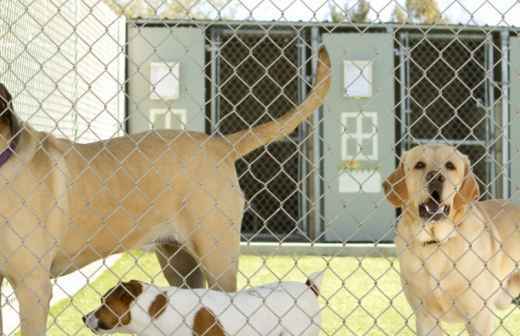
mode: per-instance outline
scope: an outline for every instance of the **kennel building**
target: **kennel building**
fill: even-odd
[[[380,184],[397,163],[395,155],[416,144],[435,141],[454,144],[471,157],[485,197],[515,197],[520,183],[519,151],[518,90],[520,71],[518,33],[512,28],[445,26],[400,26],[397,31],[390,25],[361,26],[293,23],[224,24],[212,22],[184,22],[168,20],[124,20],[102,5],[95,8],[95,18],[88,15],[90,1],[68,2],[57,16],[55,8],[31,6],[31,11],[24,14],[24,5],[9,3],[4,27],[11,27],[1,34],[2,57],[0,61],[2,81],[10,84],[15,97],[16,110],[36,128],[53,132],[58,136],[86,142],[153,128],[171,127],[227,134],[280,115],[306,97],[313,74],[313,65],[309,57],[324,43],[333,59],[334,84],[325,106],[289,138],[256,151],[237,164],[248,203],[243,224],[244,239],[259,241],[383,242],[392,240],[395,213],[384,200]],[[170,96],[151,97],[150,88],[154,79],[174,87]],[[31,15],[47,23],[43,34],[31,19]],[[26,53],[17,41],[22,37],[31,42]],[[162,80],[165,69],[173,77]],[[76,17],[77,23],[66,21],[65,17]],[[151,78],[151,68],[158,78]],[[126,55],[120,51],[126,46]]]
[[[216,24],[212,22],[192,24],[178,21],[146,19],[127,22],[127,99],[128,129],[132,132],[153,128],[177,128],[226,134],[275,118],[303,100],[309,90],[314,68],[310,58],[323,43],[327,48],[333,63],[333,84],[326,103],[311,119],[289,138],[252,153],[237,164],[241,185],[248,201],[243,224],[244,239],[266,241],[384,242],[392,240],[395,212],[385,203],[381,182],[395,168],[396,155],[417,144],[437,142],[455,145],[470,157],[485,197],[514,197],[520,178],[518,151],[520,124],[519,94],[520,44],[516,32],[502,28],[449,26],[444,28],[411,26],[394,31],[390,25],[369,25],[361,33],[359,27],[295,24]],[[152,87],[168,96],[167,100],[154,97]]]

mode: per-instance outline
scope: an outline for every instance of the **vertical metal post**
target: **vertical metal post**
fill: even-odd
[[[509,135],[510,120],[509,89],[510,82],[509,81],[509,30],[501,30],[501,50],[502,54],[501,73],[502,105],[501,103],[502,112],[502,164],[504,168],[503,170],[502,177],[503,198],[509,198],[511,195],[510,181],[511,171]]]
[[[485,115],[485,126],[484,143],[486,156],[485,163],[485,174],[486,181],[490,181],[490,171],[489,167],[490,155],[488,152],[490,127],[489,112],[490,105],[489,98],[489,93],[492,83],[490,83],[489,76],[490,69],[488,60],[489,56],[488,48],[489,48],[487,41],[484,44],[484,67],[485,71],[484,78],[484,102],[477,100],[477,108],[482,108]],[[486,190],[483,192],[486,193],[488,188],[486,184]]]
[[[317,172],[314,176],[314,205],[315,209],[314,214],[314,224],[308,231],[310,237],[314,240],[320,236],[324,229],[324,213],[325,209],[323,175],[324,177],[324,164],[323,155],[324,151],[323,136],[324,132],[323,119],[323,112],[324,106],[322,106],[318,109],[318,113],[313,113],[313,121],[314,129],[318,129],[313,138],[314,154],[313,160],[314,164],[318,166]],[[320,27],[314,26],[311,29],[311,43],[312,55],[316,60],[320,48],[321,38],[319,28]],[[316,75],[317,63],[313,61],[312,64],[312,78],[314,79]]]
[[[221,32],[219,28],[213,28],[210,33],[211,75],[211,112],[210,129],[211,133],[218,131],[218,124],[220,120],[220,106],[219,102],[220,80],[219,76],[220,68],[219,70],[220,62]]]
[[[407,132],[407,128],[408,122],[407,118],[409,111],[409,94],[408,89],[410,84],[409,81],[409,71],[408,67],[409,57],[409,38],[408,33],[405,32],[400,34],[400,48],[399,52],[400,66],[399,72],[400,82],[400,96],[401,100],[400,109],[400,133],[399,139],[401,139],[399,146],[402,154],[406,149],[408,139]]]
[[[486,150],[488,153],[488,157],[486,161],[487,171],[487,181],[490,182],[488,188],[489,188],[489,192],[492,197],[496,197],[497,190],[496,186],[497,176],[496,162],[497,158],[496,143],[496,122],[495,105],[494,88],[495,84],[494,73],[494,58],[493,37],[490,32],[486,38],[485,47],[486,91],[485,114],[489,114],[488,122],[486,126]]]
[[[308,215],[308,200],[309,196],[312,197],[309,193],[309,184],[307,178],[308,173],[307,164],[307,160],[304,159],[309,151],[306,138],[309,134],[310,129],[305,122],[298,128],[298,145],[301,149],[302,152],[298,154],[298,181],[300,181],[301,189],[298,194],[298,205],[299,217],[301,220],[301,229],[305,232],[309,232],[308,227],[309,223],[307,213]],[[304,101],[306,94],[306,84],[307,80],[305,63],[306,59],[306,45],[304,42],[305,36],[301,29],[298,33],[298,37],[296,45],[297,49],[297,53],[298,79],[297,83],[298,87],[297,99],[299,104]]]

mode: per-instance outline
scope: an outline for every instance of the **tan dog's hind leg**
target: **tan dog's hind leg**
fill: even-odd
[[[217,212],[211,216],[211,224],[223,229],[222,231],[214,234],[212,233],[208,235],[200,234],[195,241],[196,250],[199,256],[200,262],[207,277],[208,287],[217,290],[232,292],[236,291],[237,283],[237,275],[240,250],[240,224],[232,223],[230,218]]]
[[[165,244],[157,246],[156,255],[160,264],[162,271],[170,286],[194,288],[204,288],[204,280],[203,273],[199,265],[195,259],[186,249],[174,244]]]
[[[205,259],[205,269],[207,270],[208,282],[208,288],[229,292],[236,292],[237,287],[236,279],[238,270],[238,255],[222,255],[214,254]]]
[[[49,274],[42,271],[33,271],[29,274],[25,273],[26,277],[13,279],[13,285],[15,293],[19,303],[21,324],[21,334],[25,336],[41,336],[46,334],[47,319],[52,290]]]
[[[201,262],[206,275],[207,276],[208,288],[229,292],[235,292],[237,287],[236,279],[238,268],[239,248],[240,246],[238,242],[233,244],[237,246],[237,250],[232,250],[229,248],[201,250]]]

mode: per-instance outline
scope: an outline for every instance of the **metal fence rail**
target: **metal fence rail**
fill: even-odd
[[[2,286],[3,333],[70,335],[120,332],[173,335],[460,335],[464,329],[471,335],[516,335],[520,329],[519,309],[512,303],[520,293],[520,209],[514,206],[520,186],[520,40],[515,23],[520,14],[520,5],[517,1],[377,0],[4,0],[0,2],[0,146],[0,279]],[[226,293],[266,284],[275,282],[277,290],[238,291],[236,298],[195,288],[207,286]]]

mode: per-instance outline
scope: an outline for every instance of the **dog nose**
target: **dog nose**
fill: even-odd
[[[426,178],[428,182],[429,185],[443,183],[445,180],[444,176],[438,171],[429,171],[426,176]]]

